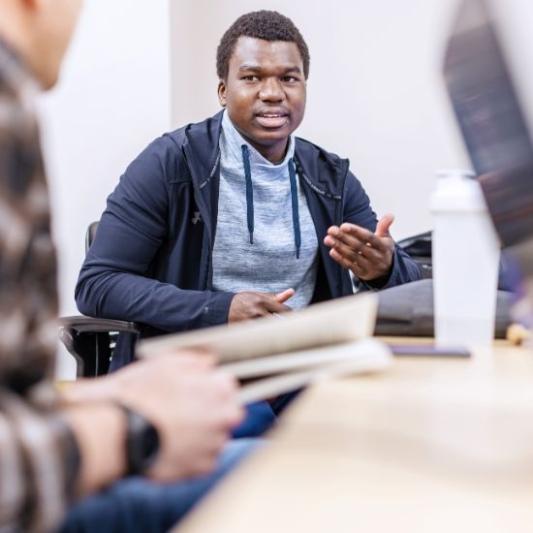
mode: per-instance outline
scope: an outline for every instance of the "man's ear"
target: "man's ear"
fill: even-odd
[[[222,107],[226,107],[227,102],[226,97],[226,84],[224,80],[220,80],[218,86],[218,96],[219,102]]]

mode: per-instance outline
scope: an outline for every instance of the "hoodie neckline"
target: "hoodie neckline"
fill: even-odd
[[[222,130],[222,120],[226,110],[221,110],[213,116],[199,123],[189,124],[182,129],[185,139],[183,147],[193,182],[201,188],[212,176],[216,176],[220,155],[220,137]],[[308,141],[293,136],[296,166],[300,168],[304,179],[312,189],[328,196],[339,198],[342,193],[343,181],[339,187],[335,187],[329,181],[321,179],[318,170],[318,159],[328,161],[328,153]],[[339,158],[337,163],[330,162],[331,166],[336,168],[337,172],[344,175],[348,166],[348,160]]]
[[[278,171],[288,166],[290,160],[294,158],[295,152],[295,143],[293,135],[289,136],[289,143],[283,160],[278,163],[273,163],[266,158],[252,145],[241,135],[231,120],[226,110],[223,111],[221,128],[227,142],[227,149],[232,152],[232,156],[236,159],[240,159],[243,144],[247,146],[252,166],[264,169],[275,169]]]

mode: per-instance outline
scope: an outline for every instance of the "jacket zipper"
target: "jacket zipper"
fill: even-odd
[[[208,238],[208,249],[207,264],[205,284],[207,290],[212,290],[212,261],[214,245],[214,234],[215,228],[211,226],[211,215],[207,220],[209,221]],[[216,159],[209,175],[207,179],[200,185],[200,189],[203,189],[211,180],[216,173],[220,163],[221,154],[220,150],[218,150]],[[218,212],[218,205],[217,210]],[[207,224],[206,227],[207,230]]]

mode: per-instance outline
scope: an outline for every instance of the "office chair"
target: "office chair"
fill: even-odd
[[[107,373],[117,338],[119,333],[129,333],[138,338],[140,332],[134,323],[117,320],[93,318],[80,315],[59,318],[59,337],[67,350],[76,360],[78,377],[96,377]],[[88,227],[85,239],[85,252],[87,252],[93,241],[96,233],[98,222],[93,222]]]

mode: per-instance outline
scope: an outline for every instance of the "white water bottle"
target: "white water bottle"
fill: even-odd
[[[435,337],[438,345],[447,346],[487,347],[492,344],[494,335],[498,272],[500,252],[499,242],[487,209],[486,203],[480,186],[471,173],[458,170],[438,172],[438,184],[430,203],[434,226],[432,244],[432,256],[434,288]]]

